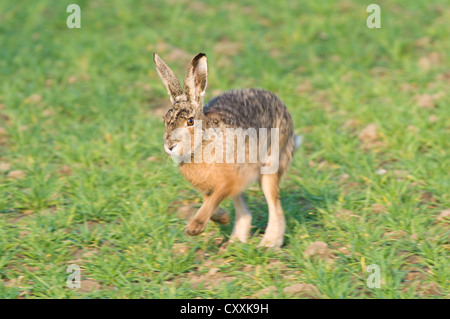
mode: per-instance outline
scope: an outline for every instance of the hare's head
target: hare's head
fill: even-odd
[[[165,128],[164,139],[164,147],[167,154],[175,156],[189,155],[182,151],[183,148],[180,134],[188,134],[193,137],[195,127],[204,120],[203,107],[203,98],[207,84],[207,67],[206,56],[204,53],[200,53],[194,57],[188,67],[186,76],[184,82],[184,91],[173,72],[163,60],[155,53],[154,58],[157,71],[168,92],[173,107],[164,115]]]

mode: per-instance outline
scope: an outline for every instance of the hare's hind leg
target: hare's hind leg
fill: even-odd
[[[262,189],[268,204],[269,215],[268,224],[264,236],[259,245],[260,246],[271,247],[277,249],[281,247],[285,230],[285,219],[280,200],[279,191],[279,185],[280,179],[278,174],[265,174],[261,176],[261,183]]]
[[[220,208],[217,208],[212,214],[210,218],[213,221],[220,224],[224,225],[228,225],[230,221],[230,220],[228,212]]]
[[[235,222],[232,233],[231,239],[237,239],[242,242],[246,242],[249,236],[252,216],[245,203],[242,197],[242,193],[231,198],[233,202],[235,209]]]

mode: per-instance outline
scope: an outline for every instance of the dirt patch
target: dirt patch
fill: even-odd
[[[368,150],[378,148],[385,146],[385,143],[380,140],[380,134],[376,125],[377,124],[370,123],[372,124],[369,124],[360,132],[358,136],[360,141],[361,141],[361,145],[364,150]]]
[[[439,117],[433,114],[428,117],[428,121],[431,125],[432,124],[439,122],[440,118],[439,120]]]
[[[352,253],[350,249],[351,247],[348,245],[344,246],[342,246],[337,249],[337,251],[347,257],[351,257],[352,255]]]
[[[304,257],[307,258],[311,258],[315,259],[315,258],[323,260],[327,262],[332,262],[334,257],[333,254],[328,247],[328,244],[324,242],[320,241],[316,241],[316,242],[311,243],[304,252]]]
[[[58,170],[58,174],[62,176],[66,176],[73,175],[73,172],[70,166],[68,165],[64,165]]]
[[[371,205],[371,209],[370,209],[372,213],[377,214],[382,214],[387,212],[387,208],[383,205],[378,203],[375,203]]]
[[[172,246],[172,253],[175,255],[184,255],[188,253],[191,250],[192,246],[192,245],[185,243],[174,243]]]
[[[277,289],[275,286],[271,286],[264,288],[257,292],[252,295],[251,297],[257,299],[270,297],[272,295],[276,294],[278,290]]]
[[[343,124],[343,128],[351,131],[355,130],[360,126],[360,122],[358,120],[354,119],[349,119]]]
[[[418,204],[424,205],[428,205],[432,203],[436,203],[437,201],[436,197],[430,192],[424,191],[420,196],[420,203]]]
[[[80,249],[75,251],[72,255],[72,259],[68,261],[67,262],[68,266],[70,264],[76,264],[80,266],[84,263],[87,262],[90,257],[98,254],[101,252],[97,249]]]
[[[92,278],[85,278],[87,279],[82,279],[80,282],[80,288],[76,291],[81,292],[83,292],[84,293],[96,291],[101,289],[101,284],[96,280]]]
[[[221,39],[214,47],[214,52],[220,56],[224,55],[228,57],[232,57],[236,55],[241,51],[242,47],[241,43],[237,42],[230,41],[229,39]]]
[[[440,213],[437,217],[437,219],[439,222],[450,223],[450,209],[446,209]]]
[[[320,293],[318,289],[314,285],[310,284],[301,283],[297,283],[284,288],[283,291],[284,293],[293,297],[316,299],[319,298]]]
[[[433,94],[424,94],[416,96],[416,101],[417,105],[423,108],[428,109],[432,109],[438,106],[438,102],[444,95],[445,97],[445,93],[443,91]]]
[[[12,170],[7,174],[7,178],[12,180],[16,180],[25,178],[26,177],[26,173],[21,170]]]
[[[164,55],[163,59],[168,62],[181,61],[183,65],[185,64],[187,65],[193,57],[193,54],[191,54],[183,50],[184,49],[174,47],[170,49],[168,53],[164,54]]]
[[[349,220],[352,218],[361,218],[361,216],[359,216],[353,213],[353,211],[346,209],[339,209],[335,214],[335,216],[339,219]]]
[[[7,143],[7,141],[8,133],[6,129],[2,127],[0,127],[0,146],[2,145],[6,145]]]
[[[406,238],[408,234],[405,231],[401,230],[394,230],[396,231],[386,232],[381,236],[384,238],[392,240],[398,240],[396,239]]]
[[[43,99],[41,95],[37,94],[32,94],[24,100],[24,103],[27,104],[36,104],[40,103]]]
[[[441,59],[440,55],[436,52],[432,52],[422,57],[418,60],[418,65],[419,67],[422,71],[427,72],[433,68],[438,65]]]
[[[424,95],[421,95],[416,98],[416,102],[418,105],[419,106],[423,108],[434,108],[435,106],[434,100],[433,99],[431,95],[427,94],[422,94]]]
[[[219,268],[215,267],[210,269],[206,274],[196,274],[189,277],[189,280],[194,289],[197,289],[201,287],[204,287],[208,289],[213,289],[225,283],[233,282],[237,277],[227,275],[221,272]]]
[[[442,291],[438,285],[434,282],[430,282],[428,283],[424,283],[419,285],[418,290],[419,288],[419,294],[426,296],[442,295]]]
[[[0,162],[0,171],[3,172],[9,171],[11,167],[11,164],[6,162]]]

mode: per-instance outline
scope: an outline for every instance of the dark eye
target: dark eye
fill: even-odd
[[[189,126],[195,125],[194,124],[194,118],[192,117],[188,119],[187,124]]]

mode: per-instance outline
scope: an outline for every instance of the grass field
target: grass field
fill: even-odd
[[[450,5],[448,1],[377,1],[381,8],[381,29],[369,29],[366,25],[368,1],[273,1],[270,5],[254,0],[232,3],[220,1],[0,1],[0,298],[449,298],[450,135],[449,58]],[[207,100],[227,89],[242,87],[260,87],[274,92],[285,102],[293,117],[296,133],[304,136],[304,141],[282,183],[281,198],[287,221],[285,244],[279,252],[256,248],[267,223],[267,207],[261,190],[255,184],[245,194],[253,216],[252,238],[248,244],[226,244],[233,225],[220,226],[210,222],[202,236],[189,238],[184,232],[187,217],[201,205],[202,197],[183,177],[163,149],[163,115],[170,101],[153,65],[152,53],[157,51],[182,80],[188,61],[199,52],[207,53],[209,65]],[[67,5],[75,2],[81,6],[81,29],[67,29]],[[66,286],[69,264],[81,266],[81,289],[71,289]],[[366,266],[378,264],[381,276],[381,288],[368,288]],[[234,214],[230,199],[221,206]]]

